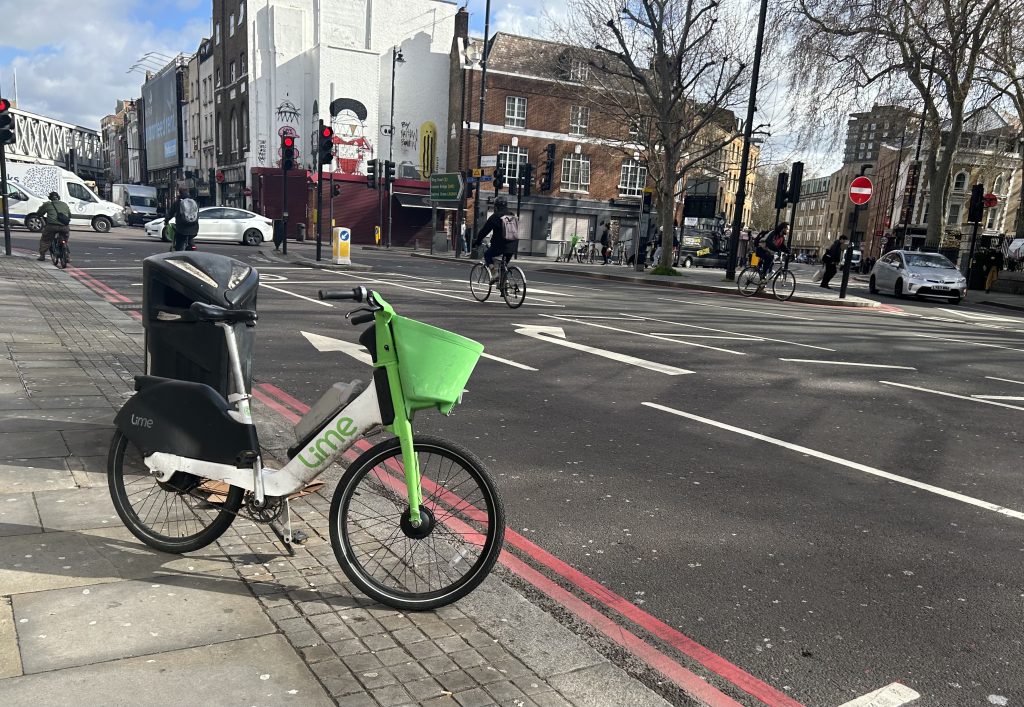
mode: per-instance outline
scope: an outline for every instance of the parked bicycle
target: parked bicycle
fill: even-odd
[[[335,385],[296,426],[297,444],[288,450],[289,461],[279,470],[264,466],[244,380],[234,325],[255,325],[257,312],[196,303],[183,312],[198,322],[209,322],[224,330],[234,390],[226,399],[209,385],[152,376],[136,376],[136,393],[119,412],[108,460],[108,483],[117,514],[136,537],[157,550],[174,553],[193,552],[217,540],[239,514],[269,525],[290,550],[292,538],[289,500],[367,432],[382,426],[396,436],[376,444],[349,465],[333,495],[329,516],[331,541],[336,558],[349,579],[370,598],[402,610],[429,610],[454,602],[472,591],[490,572],[503,546],[504,514],[500,494],[480,461],[471,451],[438,437],[414,434],[411,421],[417,411],[435,408],[447,415],[457,403],[483,349],[479,342],[400,316],[379,294],[359,286],[351,292],[320,292],[321,299],[352,300],[367,305],[350,313],[353,325],[372,323],[358,339],[371,355],[374,367],[372,384]],[[283,532],[273,523],[283,516]]]
[[[497,285],[498,290],[507,305],[513,309],[520,307],[524,302],[526,294],[526,280],[524,272],[518,266],[508,266],[508,260],[510,256],[506,254],[504,257],[495,259],[495,264],[499,269],[497,279],[494,279],[486,264],[482,261],[474,265],[470,273],[470,287],[472,295],[477,301],[484,302],[489,298],[493,286]]]
[[[66,229],[59,231],[53,235],[50,246],[49,252],[52,263],[60,269],[66,269],[69,259],[69,231]]]
[[[762,275],[759,267],[751,265],[743,269],[737,277],[737,288],[741,295],[749,297],[754,295],[763,290],[770,284],[774,296],[781,301],[786,301],[794,294],[796,285],[796,279],[794,275],[789,269],[790,255],[784,255],[782,259],[782,266],[777,269],[773,268],[766,276]]]

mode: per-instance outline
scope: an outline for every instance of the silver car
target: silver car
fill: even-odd
[[[912,296],[930,296],[946,298],[957,304],[967,293],[967,280],[946,257],[937,253],[896,250],[888,253],[878,260],[871,271],[869,282],[869,289],[872,294],[882,291],[890,291],[897,297]]]
[[[199,231],[197,240],[220,240],[244,243],[245,245],[256,246],[273,240],[273,222],[265,217],[247,210],[230,207],[204,207],[198,211]],[[148,236],[168,240],[164,229],[165,219],[162,218],[147,222],[144,229]]]

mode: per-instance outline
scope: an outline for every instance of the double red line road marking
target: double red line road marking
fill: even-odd
[[[800,703],[741,669],[554,556],[513,530],[505,529],[506,544],[499,561],[509,570],[612,641],[649,665],[691,697],[711,707],[738,707],[741,703],[717,689],[674,659],[607,616],[548,576],[509,551],[509,547],[515,548],[534,564],[555,575],[574,590],[585,595],[602,607],[626,619],[669,645],[740,690],[770,707],[803,707]],[[272,384],[260,383],[253,386],[253,396],[294,424],[309,410],[309,406]],[[443,498],[464,509],[469,504],[449,491],[442,491]],[[361,453],[372,446],[364,439],[359,439],[353,447]],[[454,519],[456,532],[471,532],[471,528]],[[344,455],[348,461],[354,460],[358,454],[350,449]],[[484,513],[469,505],[467,517]],[[391,469],[400,475],[401,469]]]

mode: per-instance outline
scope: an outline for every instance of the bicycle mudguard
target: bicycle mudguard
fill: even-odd
[[[204,384],[150,376],[138,376],[136,380],[137,393],[121,408],[114,421],[117,428],[145,454],[163,452],[200,460],[243,467],[252,467],[254,456],[259,454],[259,444],[255,425],[240,423],[229,415],[230,406],[216,390]]]

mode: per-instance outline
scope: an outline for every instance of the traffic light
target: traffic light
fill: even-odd
[[[371,189],[378,189],[378,169],[379,161],[376,159],[372,159],[367,162],[367,187]]]
[[[395,162],[387,160],[384,163],[384,172],[383,176],[384,180],[384,189],[390,190],[391,186],[395,180]]]
[[[332,184],[332,195],[333,197],[337,197],[341,194],[341,189],[339,184]]]
[[[518,177],[515,179],[510,179],[508,184],[509,194],[511,196],[517,196],[519,192],[519,182],[522,177]]]
[[[281,137],[281,146],[282,170],[287,171],[295,168],[296,164],[296,156],[295,138],[289,134]]]
[[[802,180],[803,162],[794,162],[790,171],[788,195],[787,200],[790,204],[797,204],[800,199]]]
[[[321,120],[319,126],[318,151],[319,158],[318,165],[330,164],[333,160],[333,152],[334,148],[333,137],[333,129]]]
[[[528,163],[521,166],[521,173],[520,177],[521,183],[521,195],[524,197],[529,197],[532,191],[533,175],[533,165]]]
[[[5,145],[14,144],[16,140],[14,120],[14,115],[10,113],[11,103],[8,99],[0,98],[0,145]]]
[[[554,169],[556,145],[551,143],[546,146],[546,158],[540,187],[540,191],[545,192],[551,191],[553,186]]]
[[[493,184],[496,191],[497,191],[503,188],[505,183],[505,173],[503,169],[499,166],[494,170],[493,175]],[[511,182],[510,187],[511,189]]]
[[[784,209],[787,203],[788,189],[788,173],[779,173],[778,177],[775,204],[775,209],[780,210]]]
[[[983,219],[984,197],[984,189],[982,184],[975,184],[972,188],[968,216],[968,221],[974,223],[980,223]]]

